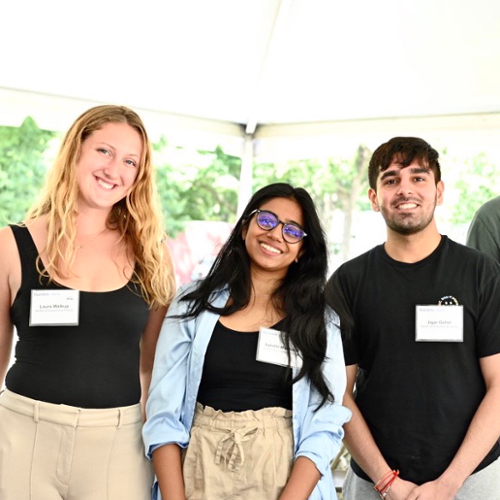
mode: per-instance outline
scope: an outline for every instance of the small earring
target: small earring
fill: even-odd
[[[299,258],[298,257],[293,261],[296,263],[300,262],[299,261]]]

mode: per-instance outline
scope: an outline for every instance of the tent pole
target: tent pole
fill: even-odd
[[[237,217],[239,218],[243,212],[252,194],[253,174],[254,148],[254,138],[253,134],[245,134],[245,139],[243,151],[239,185]]]

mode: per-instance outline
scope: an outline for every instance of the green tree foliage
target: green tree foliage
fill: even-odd
[[[477,209],[484,203],[500,194],[500,181],[496,165],[489,161],[488,156],[484,153],[479,153],[466,161],[459,180],[455,183],[455,187],[459,192],[459,201],[455,204],[450,221],[454,224],[466,224],[470,223]]]
[[[278,164],[262,163],[256,165],[254,171],[255,190],[272,182],[287,182],[296,187],[303,187],[310,193],[317,207],[323,226],[328,233],[331,228],[333,215],[335,210],[340,210],[344,215],[344,222],[342,243],[329,249],[334,253],[340,253],[344,260],[348,258],[352,231],[353,216],[356,210],[368,210],[368,204],[366,200],[367,178],[367,164],[371,153],[366,146],[360,145],[352,159],[303,160],[283,162]]]
[[[241,159],[224,153],[218,146],[214,152],[200,151],[200,155],[209,159],[206,166],[197,170],[194,176],[189,181],[189,187],[185,194],[187,201],[189,219],[198,220],[216,220],[228,222],[234,222],[238,201],[237,196],[241,165]]]
[[[14,127],[0,126],[0,222],[2,226],[8,222],[18,222],[24,219],[26,212],[34,200],[42,185],[45,177],[47,160],[46,153],[49,142],[56,134],[52,132],[39,129],[33,118],[27,117],[20,127]]]
[[[182,170],[173,166],[167,147],[166,141],[163,137],[159,142],[153,144],[153,156],[156,169],[157,188],[162,208],[164,218],[166,222],[166,228],[170,237],[174,237],[185,228],[185,220],[181,220],[185,207],[185,200],[182,195],[180,185],[182,182]]]
[[[186,222],[192,220],[212,220],[234,222],[237,209],[238,186],[241,167],[241,159],[224,153],[219,146],[213,152],[199,151],[190,156],[185,150],[177,148],[172,149],[167,147],[166,141],[163,139],[154,145],[158,187],[163,211],[169,234],[174,237],[178,232],[182,230]]]
[[[227,154],[218,146],[215,151],[198,151],[172,147],[163,139],[153,145],[159,195],[169,234],[174,238],[190,220],[212,220],[234,222],[236,217],[238,190],[242,159]],[[269,183],[283,181],[305,188],[310,192],[317,206],[326,232],[339,234],[338,217],[334,218],[338,226],[332,227],[334,213],[342,212],[344,218],[342,236],[333,241],[330,251],[343,259],[348,258],[352,234],[353,215],[358,211],[370,210],[366,196],[367,184],[367,163],[371,152],[361,144],[351,159],[341,158],[298,160],[269,163],[256,162],[253,174],[253,191]],[[0,223],[21,221],[42,186],[47,168],[50,163],[49,143],[57,134],[39,129],[33,119],[28,117],[20,127],[0,126]],[[500,191],[500,180],[495,166],[484,153],[479,153],[469,159],[456,161],[460,176],[454,187],[459,193],[457,202],[453,204],[450,221],[453,225],[469,223],[478,207],[488,200],[498,195]]]

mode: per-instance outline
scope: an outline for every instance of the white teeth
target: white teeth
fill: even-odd
[[[112,189],[114,186],[114,184],[111,184],[107,183],[101,179],[98,178],[97,181],[99,185],[106,189]]]
[[[409,209],[416,208],[417,206],[417,204],[413,203],[406,203],[404,204],[399,204],[398,207],[400,209]]]
[[[261,246],[265,249],[273,253],[277,254],[281,254],[282,252],[279,250],[275,248],[264,243],[261,243]]]

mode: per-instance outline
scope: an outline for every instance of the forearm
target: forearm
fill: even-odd
[[[347,383],[347,387],[342,404],[352,412],[351,420],[344,425],[344,442],[349,452],[356,462],[375,483],[391,470],[389,466],[378,447],[366,422],[354,399],[354,387],[358,369],[356,364],[346,365]]]
[[[344,442],[349,451],[356,462],[375,484],[386,474],[391,470],[374,440],[369,428],[354,400],[350,394],[346,394],[343,404],[349,408],[352,412],[352,416],[350,422],[344,425],[345,435]],[[412,490],[416,488],[416,484],[398,477],[393,483],[387,495],[387,500],[404,500]]]
[[[308,499],[315,487],[321,476],[321,475],[313,462],[309,458],[300,456],[294,463],[290,477],[282,493],[279,498],[279,500],[304,500]]]
[[[181,450],[179,446],[175,444],[168,444],[157,449],[153,453],[153,462],[155,471],[158,481],[163,500],[185,500],[185,492],[182,471]]]
[[[151,383],[152,375],[152,370],[141,370],[140,374],[141,396],[141,406],[143,411],[143,415],[145,415],[145,407],[147,400],[149,388]]]
[[[21,268],[19,258],[19,253],[12,230],[8,227],[0,228],[0,390],[3,386],[6,373],[10,363],[14,332],[14,327],[11,320],[11,309],[13,298],[16,294],[19,288],[21,281]]]
[[[343,404],[352,411],[352,416],[350,422],[346,423],[344,427],[345,435],[344,442],[351,455],[356,462],[371,479],[375,484],[390,468],[376,444],[365,420],[351,395],[346,394]]]
[[[10,333],[8,332],[1,338],[4,339],[0,341],[0,390],[3,386],[4,382],[6,373],[10,363],[12,348],[13,339],[12,328],[10,328]]]
[[[476,412],[461,446],[449,466],[439,479],[449,485],[456,492],[484,458],[492,448],[500,435],[500,386],[490,387]]]
[[[9,366],[10,353],[11,351],[10,349],[6,349],[6,351],[5,356],[3,352],[2,352],[0,356],[0,391],[4,386],[5,378],[8,366]],[[0,345],[0,349],[4,349],[4,347]]]
[[[420,486],[409,496],[407,500],[452,500],[465,481],[493,447],[500,435],[500,420],[498,416],[500,412],[500,354],[479,359],[486,386],[486,393],[481,403],[478,407],[460,447],[448,467],[435,481],[431,481]]]
[[[145,416],[145,406],[147,399],[152,377],[153,366],[156,348],[160,330],[167,311],[167,306],[160,306],[151,310],[148,319],[141,337],[140,352],[140,373],[141,395],[141,403],[143,410]]]

